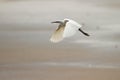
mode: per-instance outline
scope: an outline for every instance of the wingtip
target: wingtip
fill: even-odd
[[[62,40],[56,40],[51,38],[49,41],[53,43],[58,43]]]

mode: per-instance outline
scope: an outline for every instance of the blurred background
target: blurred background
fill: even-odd
[[[66,79],[73,80],[119,80],[120,78],[120,21],[120,0],[0,0],[0,78],[3,80],[42,80],[68,80]],[[50,42],[49,40],[52,34],[56,29],[58,25],[56,24],[51,24],[52,21],[65,19],[64,18],[72,19],[83,25],[82,29],[90,34],[90,37],[86,37],[79,32],[74,36],[69,38],[65,38],[62,42],[55,44]]]

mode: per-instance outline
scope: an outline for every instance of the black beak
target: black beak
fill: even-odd
[[[62,21],[53,21],[55,22],[50,22],[53,23],[62,23]]]
[[[84,35],[89,36],[91,36],[89,34],[85,32],[81,29],[79,27],[79,31],[83,33]]]

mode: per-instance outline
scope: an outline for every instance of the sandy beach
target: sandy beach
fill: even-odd
[[[0,3],[0,79],[3,80],[120,80],[120,30],[120,0],[100,0],[102,1],[96,0],[70,0],[72,1],[64,0],[50,0],[52,1],[44,0],[21,0],[16,1],[12,0],[8,1],[9,0],[1,0]],[[69,38],[65,38],[64,40],[59,43],[51,43],[49,40],[53,32],[57,28],[57,24],[51,24],[51,21],[64,19],[65,18],[69,18],[74,20],[84,25],[82,29],[89,33],[91,37],[87,37],[78,32],[74,36]]]

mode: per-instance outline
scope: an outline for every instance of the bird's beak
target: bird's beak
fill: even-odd
[[[54,22],[50,22],[53,23],[62,23],[62,21],[52,21]]]

